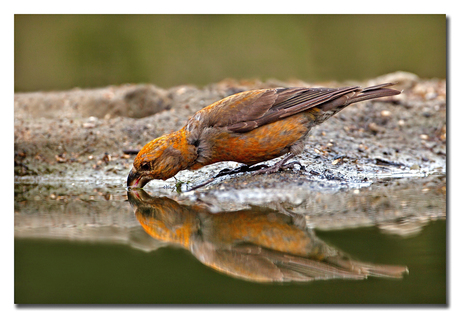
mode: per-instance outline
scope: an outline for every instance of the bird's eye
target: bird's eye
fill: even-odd
[[[141,165],[141,170],[147,170],[151,167],[150,166],[149,162],[147,162]]]

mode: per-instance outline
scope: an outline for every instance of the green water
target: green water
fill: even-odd
[[[364,261],[387,264],[405,264],[411,272],[402,279],[387,279],[371,277],[365,280],[331,280],[306,283],[262,284],[236,279],[218,272],[202,264],[186,250],[173,247],[165,247],[148,253],[120,244],[88,243],[46,239],[15,239],[15,303],[90,304],[108,303],[113,304],[265,304],[446,304],[446,221],[435,221],[426,226],[418,236],[405,238],[383,234],[374,227],[350,230],[320,232],[316,234],[323,240]]]
[[[178,195],[149,186],[148,191],[132,190],[128,192],[123,188],[124,178],[119,183],[88,187],[87,182],[27,183],[18,179],[15,185],[14,299],[16,304],[407,304],[447,304],[445,179],[434,176],[381,185],[375,184],[369,189],[360,189],[358,202],[354,189],[333,192],[333,200],[329,191],[306,192],[312,200],[295,204],[299,213],[294,213],[289,201],[257,205],[238,205],[237,200],[226,201],[224,196],[219,202],[220,210],[212,210],[211,206],[184,194]],[[369,271],[355,271],[364,265]],[[347,227],[337,231],[339,222]],[[362,273],[370,275],[365,279],[349,279],[363,278]],[[330,271],[333,265],[340,271]],[[426,190],[421,192],[420,182]]]

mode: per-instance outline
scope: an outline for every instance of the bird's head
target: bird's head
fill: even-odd
[[[151,141],[144,146],[137,155],[134,161],[133,166],[128,176],[127,182],[127,186],[131,188],[142,188],[150,181],[156,179],[166,180],[176,175],[179,171],[187,168],[190,163],[190,147],[187,147],[185,138],[182,136],[182,132],[180,131],[160,137]]]

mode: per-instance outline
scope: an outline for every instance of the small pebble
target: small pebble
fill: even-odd
[[[385,131],[385,128],[382,127],[373,122],[369,123],[368,127],[371,131],[376,132],[381,132]]]
[[[84,123],[82,124],[83,128],[93,128],[97,126],[93,123]]]
[[[391,112],[387,110],[383,110],[381,113],[381,116],[384,117],[389,117],[391,116]]]

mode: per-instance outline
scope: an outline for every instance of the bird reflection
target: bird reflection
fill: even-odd
[[[364,279],[370,276],[401,278],[407,271],[406,266],[378,265],[356,261],[337,249],[328,245],[315,236],[313,231],[302,228],[301,223],[302,216],[290,216],[267,209],[254,209],[220,213],[210,213],[205,207],[182,205],[171,199],[164,197],[152,197],[142,189],[128,190],[128,198],[138,220],[146,232],[155,239],[174,245],[179,245],[188,250],[202,263],[216,270],[238,278],[260,282],[282,282],[295,281],[302,282],[314,280],[339,279]]]

